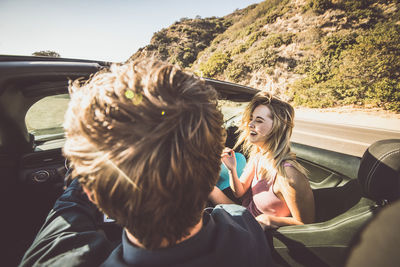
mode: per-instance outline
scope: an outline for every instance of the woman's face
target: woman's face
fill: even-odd
[[[251,116],[249,124],[249,132],[250,130],[249,141],[253,144],[262,147],[265,142],[267,137],[271,131],[273,126],[273,120],[271,110],[265,105],[258,105],[254,110]]]

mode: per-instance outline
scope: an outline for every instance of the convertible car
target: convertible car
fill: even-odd
[[[87,78],[98,70],[109,67],[110,63],[95,61],[40,57],[0,56],[0,154],[1,198],[3,250],[2,263],[6,266],[16,266],[31,243],[55,201],[63,191],[65,174],[68,170],[68,162],[63,158],[62,149],[64,138],[62,124],[69,97],[67,88],[69,81],[79,78]],[[400,159],[400,140],[391,139],[378,141],[369,147],[362,158],[322,149],[298,143],[292,143],[291,148],[297,155],[299,161],[309,172],[309,180],[314,193],[317,219],[315,223],[306,225],[281,227],[277,230],[265,232],[270,242],[274,258],[277,264],[283,266],[342,266],[361,229],[382,210],[400,197],[399,179]],[[227,146],[232,146],[237,136],[235,132],[242,108],[258,90],[241,85],[205,78],[206,82],[211,85],[219,92],[221,109],[224,114],[228,135]],[[117,241],[120,237],[120,228],[112,222],[99,217],[99,228],[105,232],[108,238]]]

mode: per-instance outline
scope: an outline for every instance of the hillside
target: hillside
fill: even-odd
[[[362,107],[379,107],[397,112],[400,111],[400,7],[399,1],[343,0],[268,0],[240,10],[221,18],[184,18],[167,28],[155,33],[149,45],[136,52],[129,60],[142,57],[154,56],[178,65],[201,76],[226,80],[273,92],[299,106],[316,107],[330,107],[352,105]]]

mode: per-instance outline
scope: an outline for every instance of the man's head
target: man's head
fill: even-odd
[[[97,73],[89,81],[82,85],[75,83],[70,87],[71,99],[64,124],[67,139],[64,149],[65,154],[72,164],[75,176],[81,176],[80,181],[86,189],[92,193],[92,198],[100,209],[128,230],[145,247],[150,249],[159,247],[163,239],[170,245],[188,235],[188,230],[199,222],[207,198],[218,178],[223,141],[222,115],[217,108],[217,93],[199,79],[182,71],[171,65],[150,60],[133,62],[122,65],[114,65],[108,70]]]

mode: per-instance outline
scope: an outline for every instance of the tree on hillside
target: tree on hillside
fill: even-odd
[[[60,54],[54,51],[48,50],[42,50],[44,51],[40,51],[32,53],[33,56],[41,56],[50,57],[54,57],[58,58],[61,57]]]

